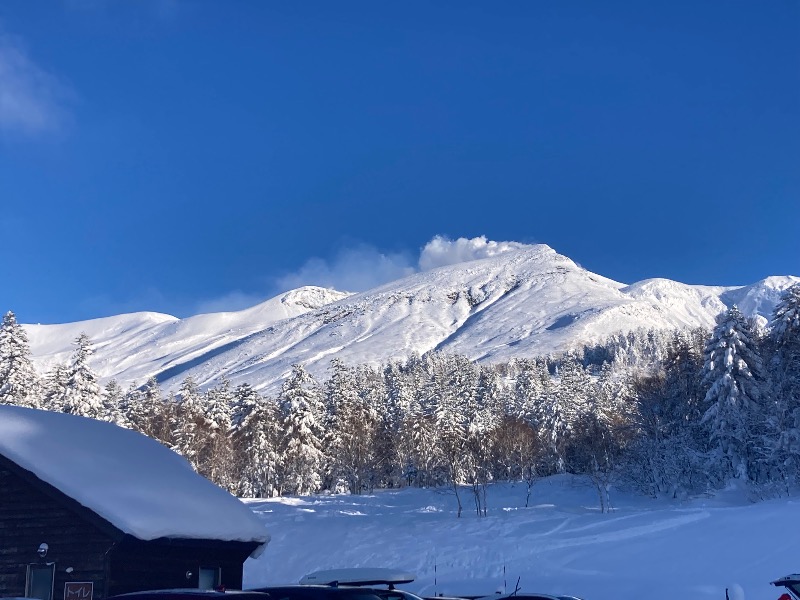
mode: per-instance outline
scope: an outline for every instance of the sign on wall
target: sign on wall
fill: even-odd
[[[92,600],[93,594],[93,582],[66,582],[64,590],[64,600]]]

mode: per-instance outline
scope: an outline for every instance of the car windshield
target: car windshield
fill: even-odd
[[[419,600],[421,599],[417,596],[408,592],[401,591],[395,590],[376,590],[374,593],[379,596],[383,600]]]
[[[795,596],[800,597],[800,582],[795,582],[791,583],[785,585]]]

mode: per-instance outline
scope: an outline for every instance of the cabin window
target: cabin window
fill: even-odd
[[[198,573],[198,588],[203,589],[214,589],[220,586],[221,580],[221,568],[217,567],[200,567]]]
[[[49,563],[47,564],[29,564],[27,570],[25,596],[29,598],[37,598],[41,600],[53,600],[53,594],[55,563]]]

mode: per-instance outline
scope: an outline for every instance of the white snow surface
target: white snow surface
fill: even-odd
[[[159,443],[139,433],[108,423],[66,414],[0,404],[0,453],[102,517],[122,531],[142,540],[150,540],[162,537],[257,542],[263,544],[253,553],[258,553],[270,539],[265,526],[241,501],[196,473],[185,459]]]
[[[416,573],[416,581],[401,588],[423,594],[493,594],[499,591],[513,591],[518,579],[521,592],[576,595],[587,600],[612,600],[642,598],[650,600],[724,600],[727,587],[731,599],[774,600],[783,592],[768,583],[800,568],[793,525],[800,520],[800,502],[795,498],[774,499],[753,504],[745,492],[734,486],[711,497],[683,501],[651,499],[612,490],[613,512],[600,514],[595,489],[583,478],[564,475],[543,479],[535,484],[529,507],[525,507],[525,484],[496,484],[488,489],[488,517],[478,518],[471,506],[470,491],[463,489],[464,515],[457,519],[453,493],[429,489],[384,490],[363,496],[333,495],[244,500],[268,525],[273,539],[262,556],[245,562],[244,587],[295,583],[310,571],[354,567],[386,567]]]
[[[349,364],[379,364],[432,350],[463,354],[477,361],[498,361],[562,351],[603,340],[611,334],[641,328],[713,327],[715,316],[736,302],[746,316],[769,317],[782,290],[800,280],[797,276],[772,277],[745,287],[688,285],[665,279],[653,279],[626,285],[589,272],[545,245],[507,244],[482,258],[433,268],[355,295],[310,286],[289,292],[245,311],[202,315],[181,320],[152,313],[140,313],[63,325],[25,325],[35,363],[42,372],[69,358],[74,339],[84,330],[94,343],[95,352],[91,364],[104,380],[116,378],[122,385],[156,376],[167,389],[175,389],[188,374],[204,388],[213,385],[223,374],[235,385],[246,382],[263,391],[274,394],[294,363],[304,364],[315,376],[325,377],[329,362],[335,355]]]

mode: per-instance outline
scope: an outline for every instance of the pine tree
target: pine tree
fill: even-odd
[[[467,422],[466,417],[474,403],[477,375],[475,365],[465,357],[439,354],[432,354],[430,358],[433,369],[433,375],[426,390],[426,403],[432,406],[436,426],[438,455],[441,469],[446,480],[453,490],[457,503],[459,518],[462,511],[462,507],[458,485],[464,481],[465,470],[468,466],[468,454],[466,449],[467,435]]]
[[[537,404],[533,408],[532,422],[537,429],[539,438],[549,456],[547,471],[562,473],[567,469],[567,447],[571,424],[577,419],[577,414],[586,409],[590,383],[581,364],[574,355],[564,355],[559,366],[559,384],[555,386],[546,381]]]
[[[516,419],[523,419],[530,420],[533,416],[535,411],[534,407],[540,399],[544,386],[541,365],[534,360],[528,359],[516,359],[515,364],[517,371],[515,379],[513,400],[506,409],[506,414]]]
[[[478,516],[487,516],[486,494],[488,485],[492,478],[492,467],[493,435],[496,430],[502,414],[504,396],[498,372],[493,365],[478,367],[478,376],[474,394],[469,397],[466,406],[466,441],[465,445],[467,457],[465,470],[465,479],[472,487],[473,496]]]
[[[175,422],[173,428],[174,444],[173,449],[186,458],[197,471],[203,459],[202,450],[207,441],[210,427],[206,420],[204,413],[204,406],[205,400],[204,395],[192,376],[187,376],[180,385],[178,392],[179,400],[175,413]]]
[[[772,439],[770,461],[778,471],[777,478],[781,479],[786,490],[800,481],[800,284],[796,284],[784,291],[773,313],[769,338],[773,352],[770,369],[773,376],[775,400],[775,413],[771,425],[771,435]]]
[[[321,474],[325,458],[322,448],[322,429],[319,415],[324,414],[319,387],[309,373],[300,365],[293,365],[290,377],[283,383],[279,399],[282,415],[281,419],[283,434],[280,447],[281,463],[278,486],[280,494],[305,494],[317,492],[322,482]]]
[[[41,402],[41,392],[39,379],[30,359],[30,350],[27,336],[21,325],[17,323],[15,314],[9,311],[3,318],[0,328],[0,404],[11,404],[29,407],[38,407]]]
[[[397,484],[398,470],[392,460],[395,453],[396,438],[393,419],[389,415],[389,400],[384,380],[381,371],[365,365],[355,368],[357,386],[364,415],[364,422],[367,428],[366,441],[366,451],[362,478],[367,492],[372,492],[376,486],[389,487]]]
[[[257,408],[263,400],[259,393],[248,383],[242,383],[234,389],[231,411],[231,423],[234,430],[238,430],[246,420],[251,412]]]
[[[105,387],[102,399],[102,420],[111,422],[123,427],[131,427],[131,424],[126,415],[124,409],[124,392],[115,379],[111,379]]]
[[[63,390],[63,396],[55,401],[61,411],[71,414],[93,418],[100,418],[103,413],[102,397],[97,375],[89,365],[89,358],[93,353],[90,340],[86,334],[82,333],[75,341],[76,348],[66,374],[66,384]]]
[[[433,362],[430,354],[423,357],[412,354],[406,362],[405,378],[413,395],[410,405],[403,416],[399,434],[398,444],[399,454],[408,458],[408,462],[400,465],[408,484],[421,487],[437,485],[438,450],[434,403],[429,392],[433,379]]]
[[[56,412],[62,412],[64,407],[63,403],[67,393],[67,387],[69,379],[69,369],[67,365],[61,364],[57,364],[46,374],[42,407],[44,409]]]
[[[327,424],[325,447],[328,454],[328,470],[331,483],[335,486],[340,479],[345,481],[351,493],[359,494],[371,485],[374,463],[375,437],[378,424],[377,414],[365,401],[362,393],[366,391],[357,378],[357,371],[348,367],[339,359],[333,359],[331,363],[332,374],[325,386],[326,403],[330,417]]]
[[[630,434],[630,415],[627,409],[630,401],[627,378],[616,376],[608,363],[604,363],[596,380],[585,400],[586,404],[579,413],[572,426],[572,437],[569,449],[569,461],[572,471],[586,474],[594,484],[598,495],[601,512],[610,511],[610,488],[622,455],[623,449]]]
[[[279,451],[282,435],[279,407],[273,399],[263,399],[252,388],[239,386],[235,394],[250,407],[243,418],[234,436],[234,443],[239,459],[239,471],[237,495],[251,497],[272,497],[278,494],[279,488],[280,455]]]
[[[384,413],[383,440],[386,447],[386,455],[382,457],[389,472],[393,472],[395,478],[391,481],[397,485],[410,485],[414,482],[416,469],[414,462],[415,449],[410,433],[410,417],[415,411],[416,404],[415,395],[416,386],[413,377],[400,363],[392,362],[385,368],[383,373],[386,392],[386,409]]]
[[[707,407],[703,417],[712,444],[711,465],[722,481],[730,477],[748,480],[755,478],[758,449],[762,442],[761,438],[763,393],[762,386],[764,381],[763,366],[756,342],[753,338],[753,328],[734,305],[719,316],[711,338],[705,348],[704,383],[708,388],[704,402]]]
[[[701,406],[706,392],[703,388],[704,348],[708,341],[708,332],[700,328],[689,332],[683,331],[676,332],[669,344],[664,362],[664,398],[663,415],[668,427],[667,433],[671,435],[689,424],[699,422],[703,413]]]
[[[202,440],[198,462],[198,472],[220,486],[231,491],[235,488],[234,476],[234,459],[232,442],[230,436],[232,424],[233,393],[230,388],[230,382],[223,376],[218,385],[208,391],[205,397],[203,413],[203,428],[204,436]]]

